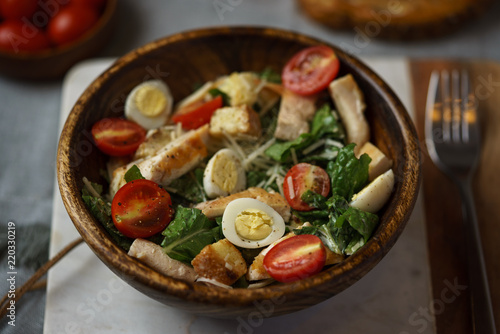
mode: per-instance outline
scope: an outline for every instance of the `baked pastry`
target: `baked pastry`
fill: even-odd
[[[441,36],[462,27],[464,22],[474,18],[484,12],[493,1],[489,0],[298,0],[300,6],[312,19],[335,29],[354,29],[356,33],[364,35],[369,38],[402,39],[409,40],[431,38]]]

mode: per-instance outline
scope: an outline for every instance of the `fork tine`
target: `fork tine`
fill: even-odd
[[[464,143],[468,143],[471,141],[479,141],[479,126],[478,121],[476,100],[471,88],[469,76],[467,71],[463,69],[462,74],[462,78],[461,93],[463,97],[462,106],[462,139]]]
[[[450,90],[450,79],[449,74],[447,70],[443,70],[441,73],[441,80],[440,84],[442,93],[442,121],[443,141],[447,142],[451,140],[451,132],[452,110],[452,105],[451,101],[452,101]]]
[[[462,140],[461,135],[461,126],[463,106],[462,94],[463,84],[464,77],[460,78],[458,70],[454,69],[452,72],[452,84],[451,82],[452,90],[452,110],[451,133],[451,138],[453,142],[457,143]]]

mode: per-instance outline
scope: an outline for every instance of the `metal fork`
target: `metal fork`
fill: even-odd
[[[431,76],[427,98],[425,132],[426,141],[429,153],[434,163],[457,184],[461,194],[464,223],[464,229],[466,240],[467,260],[473,317],[473,323],[474,333],[496,333],[492,307],[479,231],[474,204],[471,182],[480,154],[480,137],[479,120],[477,112],[477,103],[473,95],[467,71],[452,70],[451,77],[447,70],[439,71],[434,71]]]

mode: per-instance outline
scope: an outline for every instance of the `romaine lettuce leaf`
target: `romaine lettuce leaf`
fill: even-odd
[[[378,216],[352,207],[348,203],[346,199],[336,194],[326,201],[323,196],[310,192],[306,192],[301,198],[312,206],[322,208],[320,209],[302,213],[294,213],[302,222],[309,221],[313,226],[293,230],[297,234],[313,234],[319,237],[330,250],[336,253],[350,255],[366,243],[371,236],[378,224]],[[314,215],[320,215],[325,218],[321,219],[313,220]]]
[[[190,265],[191,262],[196,255],[198,255],[205,246],[213,243],[220,239],[220,226],[215,222],[210,220],[203,214],[201,210],[193,208],[185,208],[178,205],[174,218],[162,233],[165,238],[161,245],[167,255],[174,259]]]
[[[102,224],[106,231],[110,234],[111,238],[115,241],[118,246],[124,249],[128,252],[133,241],[133,239],[127,237],[122,234],[115,226],[111,217],[111,204],[98,197],[92,196],[86,188],[82,188],[82,198],[84,202],[94,217]],[[92,186],[97,193],[100,194],[102,193],[102,186],[92,182]]]
[[[127,183],[138,179],[144,179],[140,170],[137,165],[134,164],[133,166],[128,169],[124,176],[124,178]]]
[[[328,163],[326,170],[330,177],[332,187],[331,187],[333,195],[338,195],[349,201],[351,200],[353,195],[362,189],[368,182],[368,166],[372,159],[366,154],[361,155],[359,159],[355,156],[354,150],[355,144],[351,143],[340,150],[336,160]]]
[[[305,155],[300,152],[320,139],[333,138],[339,140],[343,140],[345,136],[344,129],[334,116],[333,112],[328,104],[325,104],[316,112],[311,124],[311,132],[302,134],[294,140],[290,141],[279,141],[268,148],[265,152],[269,157],[279,162],[285,162],[290,159],[292,148],[300,159]],[[313,155],[321,156],[323,153],[315,151]],[[329,153],[324,156],[329,157],[333,155]]]

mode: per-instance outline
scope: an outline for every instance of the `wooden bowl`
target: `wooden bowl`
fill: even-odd
[[[201,315],[216,317],[228,317],[245,316],[257,311],[265,317],[279,315],[299,310],[326,300],[353,284],[377,264],[393,245],[401,233],[412,211],[420,184],[420,150],[414,126],[404,107],[389,87],[364,64],[333,46],[341,63],[340,75],[352,73],[365,95],[368,108],[366,112],[372,129],[372,139],[394,162],[396,182],[392,197],[382,212],[379,226],[367,244],[343,262],[307,279],[295,282],[258,289],[236,289],[230,290],[177,280],[159,273],[132,257],[114,243],[108,234],[87,209],[81,197],[84,176],[93,181],[100,181],[100,170],[105,168],[106,157],[92,144],[90,133],[91,125],[104,117],[122,115],[123,101],[129,91],[142,81],[156,77],[167,81],[176,102],[192,92],[194,84],[208,81],[233,71],[260,71],[269,66],[278,72],[293,54],[306,47],[326,43],[297,33],[269,28],[237,27],[223,27],[190,31],[173,35],[146,45],[120,58],[88,87],[73,108],[64,127],[58,148],[57,169],[59,185],[65,206],[76,228],[93,251],[111,270],[133,287],[159,302]]]
[[[107,0],[106,5],[97,23],[83,35],[73,42],[62,46],[33,53],[22,52],[16,53],[11,53],[0,50],[0,74],[20,79],[54,79],[62,77],[73,65],[82,60],[94,55],[104,47],[111,36],[114,25],[116,9],[118,0]]]

